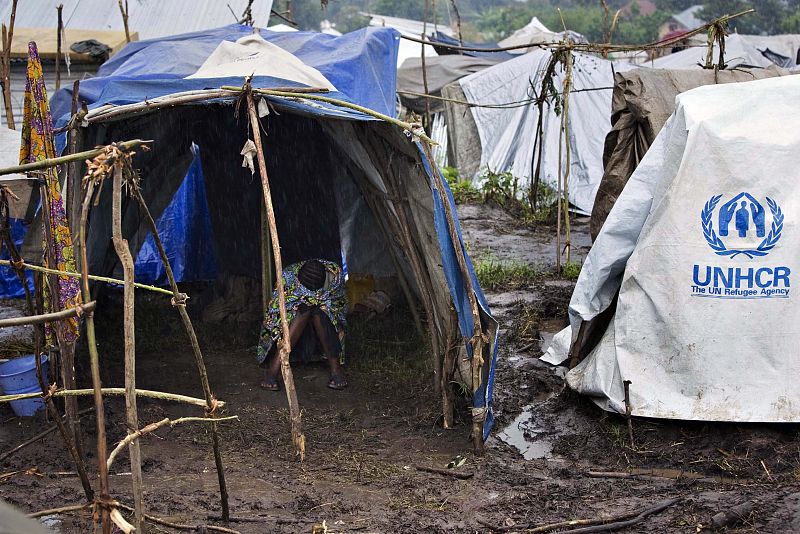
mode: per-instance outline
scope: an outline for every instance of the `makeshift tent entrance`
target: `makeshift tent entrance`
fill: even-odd
[[[473,415],[478,437],[486,438],[492,425],[491,401],[497,344],[497,324],[491,316],[460,235],[457,219],[448,222],[447,211],[456,211],[452,196],[444,183],[443,199],[432,181],[430,163],[412,133],[362,113],[333,104],[307,100],[299,93],[289,99],[274,96],[258,100],[266,158],[284,265],[315,256],[339,262],[344,254],[350,275],[403,276],[408,280],[425,310],[436,356],[457,366],[457,376],[471,377],[470,360],[480,364],[480,383],[464,378],[473,395]],[[169,42],[133,43],[136,49],[116,65],[127,73],[132,62],[142,68],[134,78],[114,75],[95,79],[84,97],[96,95],[80,137],[83,148],[129,138],[153,139],[152,150],[136,153],[134,165],[141,173],[142,195],[156,218],[164,211],[184,178],[193,143],[199,146],[219,278],[242,276],[262,279],[260,231],[261,184],[242,163],[241,149],[250,136],[248,120],[233,107],[240,93],[216,89],[224,85],[242,86],[243,78],[177,78],[158,71]],[[396,31],[370,28],[339,37],[299,32],[279,36],[262,31],[263,38],[283,47],[285,35],[300,43],[307,65],[318,69],[339,91],[325,96],[363,104],[379,93],[394,92]],[[110,247],[110,191],[103,191],[98,206],[92,209],[87,235],[90,273],[112,273],[117,262]],[[123,206],[123,233],[136,253],[147,235],[137,204],[129,202]],[[474,359],[470,344],[453,341],[472,339],[475,333],[468,288],[474,288],[479,307],[480,329],[489,341]],[[257,76],[251,81],[254,88],[298,86],[290,81]],[[241,37],[237,26],[211,31],[220,40]],[[350,69],[335,64],[326,53],[340,49]],[[469,279],[464,279],[456,251],[464,251]],[[178,36],[179,47],[190,44],[191,36]],[[456,330],[450,328],[453,308],[458,318]],[[450,238],[449,223],[453,223],[457,242]],[[401,268],[398,273],[390,259],[395,255]],[[365,79],[353,80],[353,72],[365,73]],[[374,92],[367,91],[361,84],[375,84]],[[207,34],[200,38],[210,53]],[[194,103],[179,103],[189,95]],[[449,376],[442,389],[449,390]],[[195,58],[197,67],[206,59]]]
[[[796,169],[800,132],[783,126],[800,121],[800,76],[789,76],[741,83],[704,86],[679,95],[675,112],[660,132],[618,199],[585,262],[569,306],[571,328],[557,335],[546,359],[554,364],[570,356],[584,360],[567,374],[567,383],[574,389],[593,398],[604,409],[625,413],[623,381],[630,381],[630,400],[633,415],[664,418],[753,422],[795,422],[800,420],[800,399],[795,378],[800,370],[798,325],[800,310],[794,301],[800,246],[795,206],[800,198]]]

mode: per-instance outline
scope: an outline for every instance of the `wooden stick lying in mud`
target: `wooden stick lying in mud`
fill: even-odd
[[[204,531],[210,531],[221,532],[227,534],[242,534],[238,531],[233,529],[212,525],[207,525],[203,524],[199,525],[189,525],[172,523],[160,518],[145,513],[144,517],[147,521],[179,530],[187,530],[200,532]],[[121,503],[115,503],[120,508],[132,512],[134,509]]]
[[[159,235],[155,221],[146,204],[139,188],[133,188],[133,194],[144,214],[162,261],[173,295],[173,305],[177,309],[193,350],[194,357],[206,403],[206,416],[212,419],[216,417],[218,404],[211,390],[208,375],[203,356],[196,333],[185,306],[186,296],[180,292],[165,249]],[[227,487],[220,449],[219,435],[216,424],[212,422],[211,430],[213,450],[220,491],[221,507],[223,517],[227,521],[229,514],[229,508]]]
[[[174,401],[202,407],[206,405],[204,400],[184,395],[137,389],[136,395],[142,397]],[[78,389],[74,390],[58,390],[51,395],[57,397],[68,396],[85,396],[94,394],[94,390],[90,389]],[[0,396],[0,403],[33,398],[41,397],[43,393],[23,393],[25,394],[8,395]],[[103,388],[99,391],[104,395],[115,395],[117,396],[125,394],[125,388]],[[222,407],[226,403],[222,401],[217,401],[217,406]]]
[[[588,471],[583,474],[590,478],[634,479],[635,480],[651,480],[655,481],[668,480],[676,481],[679,480],[688,480],[696,482],[710,483],[743,484],[751,481],[744,479],[736,479],[727,477],[707,476],[695,472],[666,469],[639,469],[628,472],[608,472]]]
[[[569,520],[537,526],[531,523],[508,526],[497,526],[479,518],[477,520],[480,524],[489,528],[494,532],[523,531],[529,534],[540,534],[558,530],[560,534],[582,534],[611,531],[629,527],[640,522],[648,516],[658,513],[682,500],[683,496],[666,500],[648,509],[635,511],[605,518],[600,518]],[[567,527],[574,527],[579,526],[583,528],[567,530],[559,530]]]
[[[71,512],[78,511],[82,510],[82,509],[91,507],[93,505],[90,503],[84,503],[80,504],[72,505],[44,510],[28,514],[27,517],[32,518],[44,517],[45,516]]]
[[[23,449],[59,429],[59,425],[53,425],[42,432],[23,442],[8,451],[4,453],[0,454],[0,462],[4,461],[4,460]],[[84,415],[94,410],[94,408],[90,407],[78,413],[78,416]]]
[[[245,85],[244,93],[254,142],[256,149],[263,196],[273,249],[273,256],[276,278],[276,286],[279,302],[279,309],[282,338],[278,343],[278,351],[290,414],[292,440],[300,460],[304,461],[305,451],[305,437],[302,430],[301,412],[289,360],[291,349],[289,329],[286,312],[286,306],[282,272],[282,259],[266,164],[261,138],[261,127],[252,94],[249,78]]]
[[[215,423],[218,421],[239,420],[239,416],[231,416],[217,419],[212,419],[201,417],[186,417],[173,420],[166,418],[162,420],[145,426],[135,432],[127,435],[115,448],[110,454],[106,462],[108,470],[110,470],[113,462],[117,455],[129,444],[143,435],[150,433],[166,425],[173,427],[179,424],[190,422],[198,422]]]
[[[453,470],[447,469],[434,468],[425,466],[414,466],[416,470],[431,473],[442,475],[464,480],[472,478],[475,474],[472,472],[461,472]]]
[[[626,519],[622,516],[616,516],[610,520],[614,522],[606,522],[602,524],[563,531],[559,534],[585,534],[605,532],[619,530],[630,527],[639,523],[651,515],[657,514],[666,509],[681,501],[684,497],[679,497],[666,500],[650,508],[640,511],[634,518]]]

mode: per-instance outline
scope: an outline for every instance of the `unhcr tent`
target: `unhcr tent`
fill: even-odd
[[[790,74],[773,66],[767,69],[740,69],[715,72],[703,69],[681,70],[639,69],[616,73],[613,94],[611,120],[612,128],[606,138],[603,156],[604,172],[591,213],[591,235],[596,238],[607,216],[634,170],[675,108],[675,99],[678,94],[703,85],[739,82]]]
[[[536,164],[534,150],[538,120],[538,108],[533,100],[541,90],[543,76],[552,57],[552,51],[537,49],[527,54],[463,78],[459,83],[467,101],[496,107],[473,107],[470,111],[474,119],[482,148],[479,170],[488,169],[498,173],[508,171],[522,180],[521,186],[529,187]],[[569,107],[571,162],[569,189],[569,201],[579,210],[587,214],[591,211],[596,191],[602,177],[602,142],[611,127],[609,121],[614,71],[625,71],[634,68],[628,64],[613,65],[610,61],[586,54],[574,53],[573,92],[570,97]],[[544,137],[544,148],[542,156],[542,182],[556,189],[559,177],[559,136],[561,120],[554,106],[546,104],[543,123]],[[555,91],[560,93],[563,89],[564,73],[562,67],[557,67],[554,81]],[[566,165],[566,152],[562,151],[562,165]]]
[[[431,177],[433,169],[413,133],[353,109],[296,95],[258,97],[268,171],[284,265],[313,257],[345,262],[351,276],[397,277],[407,280],[425,309],[435,356],[467,373],[473,361],[481,383],[467,382],[473,394],[473,418],[478,438],[487,436],[492,424],[491,401],[498,332],[467,256],[465,279],[457,255],[465,251],[457,219],[449,223],[447,212],[456,208],[446,184],[441,196]],[[303,87],[297,80],[310,78],[335,88],[324,95],[389,115],[393,114],[398,33],[390,29],[369,28],[338,37],[315,33],[277,33],[236,25],[167,39],[132,43],[101,68],[100,75],[80,85],[80,98],[89,101],[88,126],[82,129],[81,143],[84,148],[132,138],[154,139],[151,151],[137,153],[133,165],[141,171],[142,194],[156,217],[160,215],[185,181],[186,169],[199,150],[218,280],[240,276],[261,280],[260,208],[262,201],[261,182],[242,166],[241,151],[249,137],[248,120],[235,111],[240,92],[220,90],[223,85],[241,87],[246,75],[256,72],[251,84],[255,89]],[[90,273],[112,273],[117,262],[110,244],[110,188],[104,188],[99,205],[93,209],[87,234]],[[137,254],[148,236],[138,207],[132,201],[123,210],[123,233]],[[60,127],[67,124],[69,93],[64,89],[53,97]],[[472,338],[476,326],[490,339],[483,353],[475,354],[463,340]],[[477,310],[472,309],[468,287],[474,287]],[[182,215],[184,221],[194,217],[188,202]],[[451,328],[451,309],[455,309],[457,327]],[[473,313],[477,311],[481,325],[474,325]],[[442,382],[444,391],[449,391],[449,378]],[[197,255],[186,261],[203,261]]]
[[[795,292],[800,246],[796,207],[800,194],[796,173],[800,131],[785,126],[800,121],[800,77],[788,76],[741,83],[704,86],[679,95],[674,113],[655,140],[615,204],[582,269],[569,309],[571,327],[558,335],[547,359],[556,363],[570,357],[575,367],[566,375],[569,386],[590,397],[607,410],[625,413],[624,381],[630,381],[630,403],[633,415],[662,418],[754,422],[798,422],[800,394],[795,382],[800,369],[798,322],[800,318]]]

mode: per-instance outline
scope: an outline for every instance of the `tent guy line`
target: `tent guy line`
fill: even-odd
[[[533,98],[505,103],[497,104],[483,104],[470,102],[468,101],[443,97],[411,91],[403,91],[397,90],[398,94],[414,96],[462,105],[469,107],[476,107],[494,109],[510,109],[527,106],[529,104],[538,102],[538,98]],[[576,93],[609,90],[613,90],[612,86],[603,87],[589,88],[575,90],[571,88],[570,93]],[[554,93],[559,96],[564,92]]]

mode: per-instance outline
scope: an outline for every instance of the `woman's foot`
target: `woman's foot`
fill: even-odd
[[[328,388],[336,390],[341,390],[347,387],[348,384],[343,374],[335,374],[331,375],[328,384]]]
[[[277,378],[266,378],[258,385],[263,389],[270,391],[280,391],[280,387],[278,383]]]

